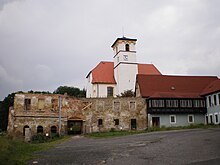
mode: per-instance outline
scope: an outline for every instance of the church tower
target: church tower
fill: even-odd
[[[116,94],[119,95],[122,93],[127,90],[132,90],[134,91],[136,76],[136,75],[138,72],[138,66],[136,60],[136,51],[135,47],[137,39],[133,39],[124,37],[120,38],[117,38],[116,40],[111,47],[113,48],[114,56],[113,55],[114,61],[114,74],[117,85],[116,90]]]

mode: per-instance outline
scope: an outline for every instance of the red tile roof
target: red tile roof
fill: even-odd
[[[153,75],[161,75],[160,71],[152,64],[138,64],[138,74],[142,74]]]
[[[217,92],[219,92],[220,90],[220,80],[215,80],[217,81],[212,82],[205,88],[201,94],[202,95],[206,95],[211,94]]]
[[[112,62],[108,62],[102,61],[87,75],[87,79],[92,72],[92,83],[112,84],[116,84],[116,82],[114,76],[114,63]],[[152,64],[138,64],[138,73],[152,75],[161,75],[161,74],[157,68]]]
[[[158,75],[139,75],[141,74],[137,75],[137,83],[139,84],[140,92],[141,96],[147,98],[194,98],[198,98],[202,97],[200,95],[203,90],[212,82],[216,80],[218,80],[218,78],[213,76],[178,76]]]
[[[116,82],[114,76],[114,63],[112,62],[105,62],[103,61],[99,63],[90,73],[92,73],[92,83],[96,83],[111,84],[116,84]]]

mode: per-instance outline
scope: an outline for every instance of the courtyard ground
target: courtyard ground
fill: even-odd
[[[220,164],[220,128],[210,128],[208,129],[202,129],[182,130],[158,132],[147,133],[111,138],[89,138],[81,136],[74,136],[68,141],[55,147],[46,151],[35,153],[41,157],[39,158],[28,162],[28,164],[57,165],[55,164],[74,165],[91,165],[96,164],[119,165],[149,165],[184,164],[198,165],[215,164]]]

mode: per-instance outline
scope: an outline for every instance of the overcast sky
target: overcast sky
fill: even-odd
[[[73,86],[81,88],[86,87],[86,83],[85,78],[89,71],[101,61],[113,61],[113,55],[111,46],[117,37],[122,37],[122,27],[124,27],[124,36],[132,38],[137,38],[137,56],[138,62],[145,63],[153,63],[163,74],[194,75],[209,75],[220,76],[220,0],[106,0],[0,0],[0,100],[3,100],[8,94],[16,91],[41,90],[49,91],[53,92],[56,88],[62,85]]]

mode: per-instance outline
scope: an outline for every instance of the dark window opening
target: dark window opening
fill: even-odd
[[[114,119],[114,121],[115,125],[119,125],[119,119]]]
[[[129,44],[127,44],[126,43],[125,48],[126,51],[130,51]]]
[[[37,133],[43,133],[43,127],[42,126],[38,126],[37,129]]]
[[[25,99],[25,103],[24,107],[25,105],[24,109],[26,110],[30,110],[31,108],[31,99]]]
[[[98,126],[104,125],[103,124],[103,120],[102,119],[98,119]]]
[[[218,123],[218,115],[216,113],[215,118],[215,122]]]
[[[137,128],[136,121],[136,119],[131,119],[131,129],[134,130]]]
[[[107,97],[109,97],[113,96],[113,87],[107,87]]]
[[[193,116],[191,115],[187,117],[189,118],[188,119],[189,123],[192,123],[193,121]]]
[[[215,94],[214,97],[214,105],[217,105],[217,98]]]
[[[25,129],[30,127],[27,125],[26,124],[23,128],[23,136],[25,136]]]
[[[209,103],[209,107],[213,106],[212,105],[211,100],[211,96],[208,97]]]
[[[56,134],[57,132],[57,127],[56,126],[52,126],[51,128],[51,132],[52,134]]]

